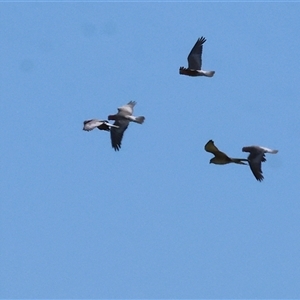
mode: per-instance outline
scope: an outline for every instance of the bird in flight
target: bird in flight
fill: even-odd
[[[179,74],[191,76],[201,76],[212,77],[215,73],[215,71],[206,71],[201,69],[202,65],[202,56],[203,44],[204,44],[206,40],[202,35],[202,37],[198,39],[188,56],[188,68],[180,67],[179,70]]]
[[[246,165],[247,159],[232,158],[228,157],[225,153],[221,152],[215,145],[213,141],[214,140],[209,140],[206,144],[204,148],[206,151],[211,153],[214,154],[214,157],[210,159],[210,163],[221,165],[227,164],[229,163],[233,163]]]
[[[116,114],[108,116],[108,120],[113,120],[115,121],[113,125],[116,127],[111,128],[110,132],[111,138],[111,144],[115,151],[119,151],[121,147],[121,144],[123,136],[125,131],[128,127],[130,122],[134,122],[140,124],[144,123],[145,117],[143,116],[133,116],[133,109],[136,104],[136,102],[135,101],[131,101],[124,105],[118,108],[118,112]]]
[[[90,131],[96,128],[97,128],[100,130],[110,131],[110,128],[118,128],[118,126],[111,124],[106,120],[91,119],[83,122],[83,130],[88,131]]]
[[[248,160],[250,168],[253,174],[257,180],[261,182],[264,178],[261,166],[261,163],[266,161],[265,154],[266,153],[276,154],[279,150],[273,150],[265,147],[257,146],[247,146],[242,148],[243,153],[244,152],[249,152]]]

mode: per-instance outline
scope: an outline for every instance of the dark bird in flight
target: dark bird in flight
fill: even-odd
[[[204,148],[206,151],[211,153],[215,155],[214,156],[211,160],[210,158],[210,163],[219,164],[217,165],[222,165],[230,163],[233,163],[246,165],[247,159],[232,158],[228,157],[225,153],[222,152],[215,146],[213,141],[211,140],[209,140],[206,144]]]
[[[115,120],[114,124],[112,125],[117,126],[112,128],[111,129],[110,133],[111,137],[111,144],[115,151],[119,151],[121,147],[121,144],[123,136],[125,131],[129,125],[130,122],[134,122],[140,124],[144,123],[145,117],[143,116],[139,116],[137,117],[133,116],[133,108],[136,104],[136,102],[135,101],[131,101],[125,105],[118,108],[118,110],[117,114],[111,115],[108,116],[108,120]]]
[[[266,153],[270,153],[275,154],[279,151],[277,150],[273,150],[265,147],[257,146],[247,146],[242,148],[243,153],[244,152],[249,152],[248,160],[250,168],[253,174],[257,180],[261,182],[264,178],[261,166],[261,163],[266,161],[265,154]]]
[[[179,70],[179,74],[191,76],[201,76],[212,77],[215,73],[215,71],[206,71],[201,69],[202,65],[202,56],[203,44],[204,44],[206,40],[202,35],[202,37],[198,39],[188,56],[188,68],[180,67]]]
[[[83,122],[83,130],[88,131],[90,131],[96,128],[97,128],[100,130],[110,131],[110,128],[118,128],[118,126],[110,124],[107,120],[90,119]]]

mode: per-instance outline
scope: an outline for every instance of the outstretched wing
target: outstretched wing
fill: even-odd
[[[209,140],[206,144],[204,148],[205,148],[206,151],[214,154],[218,154],[220,152],[219,150],[215,145],[213,141],[214,140]]]
[[[266,147],[258,146],[246,146],[242,148],[242,151],[245,152],[253,153],[254,152],[261,152],[274,154],[278,153],[278,150],[274,150]]]
[[[219,158],[220,159],[227,160],[231,160],[225,153],[220,151],[215,145],[213,141],[214,140],[209,140],[206,144],[204,148],[205,148],[206,151],[211,153],[215,155],[215,157]]]
[[[258,146],[266,153],[269,153],[274,154],[278,153],[278,150],[275,150],[265,147]]]
[[[204,147],[206,151],[211,153],[214,154],[215,157],[211,159],[210,163],[221,164],[233,163],[245,165],[244,161],[248,162],[248,160],[247,159],[235,158],[228,157],[224,152],[222,152],[215,146],[213,141],[211,140],[209,140]]]
[[[87,120],[83,122],[83,130],[88,131],[90,131],[98,127],[99,125],[100,127],[103,123],[102,121],[95,119],[89,119],[91,120]]]
[[[201,70],[202,62],[202,56],[203,44],[205,43],[206,39],[203,37],[202,37],[198,39],[188,56],[188,68],[191,69],[197,70]]]
[[[114,127],[111,127],[110,133],[111,137],[111,144],[115,151],[119,151],[121,147],[121,144],[124,133],[128,126],[130,122],[127,120],[116,120],[113,125],[118,126],[118,128]]]
[[[118,115],[132,115],[133,113],[133,108],[136,104],[136,102],[135,101],[131,101],[129,102],[125,105],[122,106],[118,108]]]
[[[263,151],[254,151],[249,154],[248,159],[249,165],[252,172],[255,177],[258,181],[262,181],[264,178],[262,174],[263,172],[262,173],[261,163],[265,161],[266,161],[265,156]]]

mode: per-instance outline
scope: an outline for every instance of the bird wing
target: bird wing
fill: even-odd
[[[113,127],[111,127],[110,133],[111,137],[111,141],[112,147],[116,150],[114,151],[119,151],[121,147],[121,144],[124,133],[128,126],[130,122],[127,120],[116,120],[113,125],[115,126]],[[115,127],[116,126],[118,127]]]
[[[211,153],[215,155],[216,157],[229,159],[229,157],[224,153],[219,150],[215,145],[213,141],[214,140],[209,140],[206,144],[204,148],[205,148],[206,151]]]
[[[120,107],[118,107],[118,113],[116,114],[124,116],[125,115],[132,115],[133,113],[133,108],[136,104],[136,102],[135,101],[131,101],[127,103],[127,104]]]
[[[262,161],[266,161],[263,151],[253,151],[249,154],[248,159],[249,165],[252,172],[255,177],[258,181],[262,181],[264,178],[262,174],[263,173],[262,170],[261,165]]]
[[[245,152],[249,152],[250,153],[258,150],[256,146],[246,146],[242,148],[242,151]]]
[[[249,153],[256,152],[261,152],[274,154],[278,153],[278,150],[273,150],[269,148],[260,146],[245,146],[247,147],[243,147],[242,150],[244,152],[251,152]]]
[[[83,130],[88,131],[90,131],[98,127],[99,125],[100,127],[103,123],[102,121],[95,119],[89,119],[91,120],[87,120],[83,122],[84,126],[83,125]]]
[[[100,122],[102,123],[98,126],[96,127],[100,130],[103,130],[110,131],[110,128],[113,127],[118,128],[118,126],[111,124],[106,120]]]
[[[278,150],[273,150],[269,148],[265,147],[258,146],[266,153],[269,153],[274,154],[278,153]]]
[[[203,44],[205,43],[206,39],[203,37],[202,37],[198,39],[188,56],[188,68],[191,69],[197,70],[201,70],[202,62],[202,56]]]

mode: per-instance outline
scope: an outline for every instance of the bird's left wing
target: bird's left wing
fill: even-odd
[[[91,120],[87,120],[83,122],[84,126],[83,125],[83,130],[88,131],[90,131],[97,127],[102,125],[104,123],[96,119],[89,119]]]

